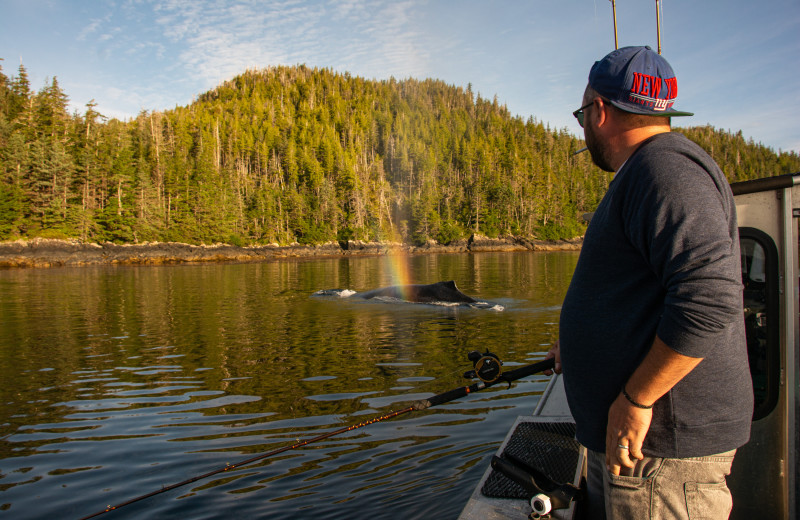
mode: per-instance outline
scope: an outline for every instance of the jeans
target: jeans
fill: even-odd
[[[711,456],[679,459],[647,457],[637,463],[633,469],[623,468],[620,476],[611,475],[606,468],[604,454],[588,450],[587,486],[589,517],[593,519],[646,519],[650,520],[671,519],[728,519],[732,506],[732,498],[726,483],[736,450]]]

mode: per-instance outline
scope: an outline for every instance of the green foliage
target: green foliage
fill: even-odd
[[[351,240],[355,240],[356,234],[354,230],[349,227],[345,227],[338,230],[336,240],[342,242],[346,242]]]
[[[0,240],[9,240],[17,238],[21,233],[20,228],[23,203],[22,202],[22,195],[18,187],[11,183],[4,182],[0,184]]]
[[[536,120],[512,117],[504,106],[465,89],[434,80],[370,81],[323,69],[283,66],[249,71],[200,96],[192,105],[163,112],[145,112],[130,121],[107,120],[88,102],[85,114],[67,113],[68,98],[54,77],[39,92],[32,90],[24,66],[10,79],[0,71],[0,238],[67,237],[90,241],[176,241],[192,243],[228,242],[237,245],[280,243],[316,244],[336,240],[400,240],[420,245],[432,239],[445,244],[479,233],[490,237],[509,234],[545,239],[573,238],[585,231],[579,215],[594,210],[612,178],[592,165],[587,154],[571,155],[584,144],[564,130],[554,130]],[[732,181],[800,171],[800,157],[795,153],[776,152],[734,134],[705,127],[680,130],[709,150]]]
[[[94,219],[99,228],[97,232],[98,239],[116,243],[130,243],[134,241],[134,237],[135,219],[130,215],[128,211],[123,210],[117,205],[109,205]]]
[[[245,246],[246,244],[244,240],[241,236],[233,234],[230,234],[227,239],[226,243],[234,246],[241,247]]]
[[[435,238],[437,242],[447,245],[459,240],[466,238],[468,235],[462,227],[456,222],[452,220],[448,220],[441,223],[438,232],[434,238]]]
[[[565,218],[562,222],[552,221],[538,227],[536,233],[536,237],[541,240],[550,240],[569,239],[579,237],[585,233],[586,225],[581,223],[576,218]]]
[[[800,161],[797,154],[781,152],[777,154],[771,149],[755,143],[752,139],[745,141],[741,131],[733,133],[715,129],[709,125],[700,127],[682,128],[676,129],[705,149],[715,160],[725,174],[729,182],[742,181],[765,176],[800,172]],[[754,176],[752,172],[772,172],[768,174]]]
[[[298,220],[297,227],[293,230],[298,243],[305,245],[310,245],[323,243],[331,241],[336,237],[331,228],[327,223],[323,223],[317,224],[304,219]]]

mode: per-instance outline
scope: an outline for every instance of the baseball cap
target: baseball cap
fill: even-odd
[[[614,50],[592,66],[589,75],[589,85],[612,104],[623,111],[638,114],[669,117],[694,115],[693,113],[678,111],[673,108],[678,93],[677,80],[672,68],[666,60],[648,46],[631,46]]]

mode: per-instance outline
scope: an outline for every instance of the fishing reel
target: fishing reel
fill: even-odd
[[[478,378],[485,383],[493,383],[501,377],[502,371],[502,362],[498,356],[486,350],[483,354],[477,351],[473,351],[468,354],[468,359],[473,362],[473,369],[464,374],[464,378],[471,379]]]

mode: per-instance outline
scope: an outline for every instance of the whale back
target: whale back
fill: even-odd
[[[370,299],[378,297],[388,297],[413,302],[427,303],[436,302],[461,303],[475,303],[476,300],[461,292],[457,287],[454,281],[442,281],[431,284],[422,284],[391,286],[355,294],[358,297],[364,299]]]

